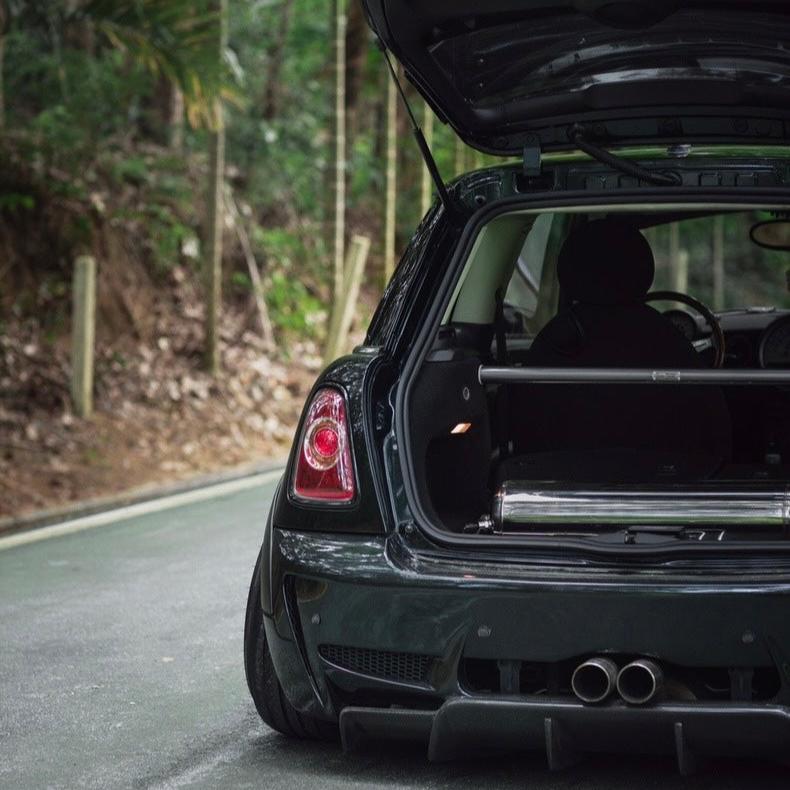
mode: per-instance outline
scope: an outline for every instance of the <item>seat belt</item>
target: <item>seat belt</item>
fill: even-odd
[[[494,324],[496,348],[496,360],[498,365],[507,365],[506,330],[504,316],[504,300],[505,294],[501,288],[495,292],[495,301]]]

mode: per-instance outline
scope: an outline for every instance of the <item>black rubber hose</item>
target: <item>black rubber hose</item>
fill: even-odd
[[[672,186],[679,186],[683,181],[677,174],[656,172],[621,158],[602,148],[585,140],[583,130],[579,128],[573,128],[570,133],[571,140],[579,149],[594,159],[623,173],[657,185]]]

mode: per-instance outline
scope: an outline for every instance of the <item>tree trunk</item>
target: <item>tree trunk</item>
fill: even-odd
[[[224,117],[222,101],[219,97],[215,100],[216,128],[212,133],[210,140],[210,159],[205,260],[207,301],[206,308],[206,334],[205,363],[209,372],[216,376],[220,369],[219,336],[219,325],[221,302],[222,258],[222,239],[224,223],[224,178],[225,138]],[[218,35],[219,57],[223,57],[227,42],[228,0],[218,0],[220,17]]]
[[[154,136],[156,141],[176,152],[181,150],[183,145],[184,123],[184,96],[177,84],[165,75],[160,75],[150,97],[145,101],[152,112],[146,113],[144,117],[150,116],[154,123],[143,121],[143,132]]]
[[[184,96],[182,92],[176,85],[171,83],[169,107],[168,130],[168,139],[169,147],[174,151],[179,151],[183,150],[184,136]]]
[[[63,32],[63,38],[70,48],[76,48],[94,55],[96,42],[94,30],[90,19],[75,19],[76,12],[80,10],[80,6],[86,4],[81,0],[69,0],[65,3],[66,21]]]
[[[348,10],[346,36],[346,106],[348,137],[351,142],[359,131],[359,121],[358,116],[365,62],[368,52],[368,29],[361,0],[351,0]]]
[[[669,256],[671,289],[678,292],[686,293],[688,285],[688,275],[689,253],[687,249],[681,248],[680,243],[680,231],[678,223],[673,223],[669,226],[670,236],[670,254]]]
[[[430,172],[423,162],[421,182],[421,215],[425,216],[431,206],[432,198],[433,183]],[[423,115],[422,130],[427,145],[429,149],[433,150],[434,132],[434,114],[426,102],[423,105]]]
[[[713,229],[712,259],[713,265],[713,306],[714,310],[723,310],[725,306],[725,280],[724,257],[724,219],[721,215],[714,218]]]
[[[343,285],[344,256],[345,248],[345,217],[346,133],[345,96],[345,55],[346,23],[345,0],[333,0],[335,97],[334,108],[334,183],[333,304],[338,304]]]
[[[386,130],[386,172],[385,205],[384,256],[384,285],[388,283],[394,271],[395,264],[396,210],[397,144],[397,91],[395,82],[391,77],[388,81],[387,94]]]
[[[455,155],[454,167],[456,176],[460,175],[465,172],[466,168],[465,158],[466,148],[464,143],[460,137],[456,137]]]
[[[228,214],[236,230],[238,239],[247,265],[264,341],[273,348],[275,344],[273,329],[264,295],[264,290],[257,262],[253,252],[251,243],[234,198],[229,189],[225,195]]]
[[[280,11],[279,23],[274,41],[268,51],[268,64],[266,84],[264,92],[262,116],[265,120],[272,120],[279,114],[282,94],[281,87],[282,82],[281,74],[286,44],[291,22],[293,9],[293,0],[282,0]]]
[[[0,19],[0,130],[4,129],[5,125],[5,107],[4,84],[4,76],[3,71],[5,47],[6,38],[2,28],[2,19]],[[2,12],[0,9],[0,15]]]
[[[10,10],[8,6],[7,0],[0,0],[0,131],[5,127],[5,92],[4,69],[4,59],[7,33],[10,27]]]

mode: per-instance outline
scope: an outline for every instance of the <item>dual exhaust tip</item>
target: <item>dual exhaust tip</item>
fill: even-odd
[[[626,703],[634,705],[643,705],[654,701],[661,696],[664,686],[664,676],[661,667],[651,659],[638,659],[619,669],[614,661],[606,657],[592,657],[577,667],[573,674],[571,683],[574,694],[585,703],[593,704],[605,701],[615,690]]]

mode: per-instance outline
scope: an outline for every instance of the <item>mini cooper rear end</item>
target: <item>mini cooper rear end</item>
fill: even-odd
[[[385,49],[436,112],[471,146],[503,157],[503,163],[437,186],[437,201],[415,232],[371,323],[364,346],[329,366],[314,385],[266,525],[250,591],[245,630],[245,665],[251,694],[265,723],[290,736],[340,738],[346,750],[379,738],[423,741],[431,760],[451,759],[474,750],[544,749],[551,767],[567,766],[588,751],[673,753],[685,774],[704,753],[785,758],[790,740],[790,50],[790,12],[784,3],[560,1],[428,2],[365,0],[369,22]]]

